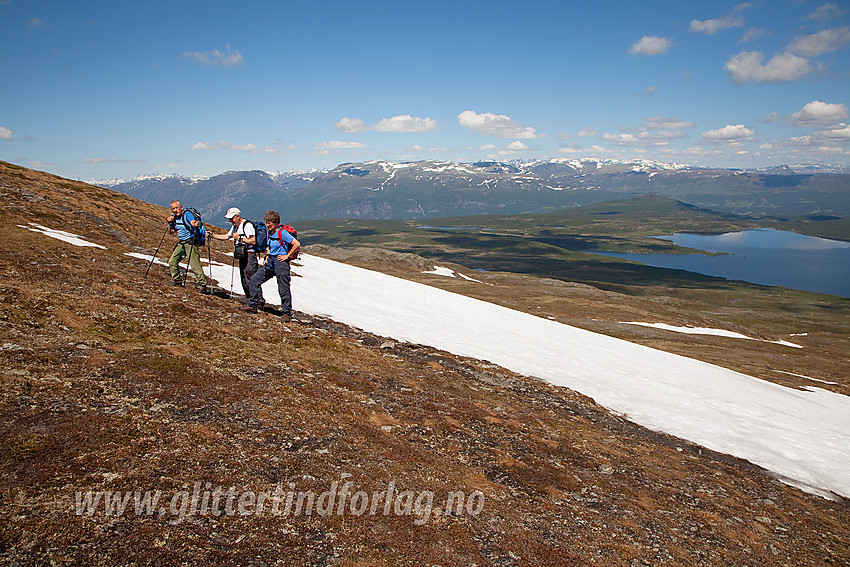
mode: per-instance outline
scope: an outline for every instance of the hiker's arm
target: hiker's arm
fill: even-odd
[[[239,242],[242,242],[251,246],[256,246],[256,231],[253,224],[247,221],[243,221],[240,227],[242,233],[239,237]]]
[[[209,232],[208,231],[208,235],[215,239],[220,240],[228,240],[231,238],[228,233],[220,234],[216,234]]]
[[[278,256],[278,260],[285,261],[289,260],[293,253],[300,249],[300,242],[296,239],[294,237],[290,244],[289,250],[287,254]]]

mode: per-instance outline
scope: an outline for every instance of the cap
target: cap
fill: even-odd
[[[241,212],[239,208],[234,207],[230,207],[227,211],[225,215],[225,218],[229,220],[233,218],[234,216],[239,215],[241,216]]]

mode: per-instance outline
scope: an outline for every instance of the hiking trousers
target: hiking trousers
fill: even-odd
[[[266,266],[260,267],[257,271],[251,278],[249,284],[249,297],[246,305],[253,307],[259,307],[263,301],[262,290],[261,288],[264,283],[273,277],[277,277],[278,290],[280,297],[282,310],[284,314],[291,314],[292,304],[290,285],[291,276],[289,262],[284,262],[270,259],[268,256]]]
[[[253,252],[249,252],[247,258],[238,260],[239,264],[240,276],[241,283],[246,299],[250,294],[250,279],[257,271],[259,267],[257,258],[257,254]]]
[[[196,286],[200,288],[205,288],[207,284],[207,279],[204,274],[200,259],[200,248],[188,241],[184,242],[181,240],[175,248],[170,258],[168,263],[172,280],[178,284],[181,280],[179,266],[179,262],[185,257],[189,256],[189,266],[196,278]]]

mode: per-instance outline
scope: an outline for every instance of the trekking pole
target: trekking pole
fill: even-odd
[[[146,278],[155,259],[158,253],[158,251],[163,244],[165,235],[169,232],[169,227],[167,226],[166,230],[163,234],[162,238],[153,255],[145,273],[144,280]]]
[[[235,241],[234,243],[234,251],[232,261],[231,279],[230,290],[230,298],[232,301],[233,297],[233,284],[234,280],[235,264]]]
[[[187,255],[187,264],[185,274],[183,278],[182,286],[185,287],[188,278],[188,274],[190,270],[191,263],[191,254],[193,249],[195,245],[189,243],[189,251]],[[185,244],[184,247],[185,250]]]
[[[207,238],[208,252],[208,259],[209,271],[210,275],[209,276],[210,284],[211,288],[213,286],[212,279],[212,270],[211,249],[211,239]]]

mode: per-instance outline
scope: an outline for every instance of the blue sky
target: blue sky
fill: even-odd
[[[327,1],[161,2],[0,0],[0,51],[4,65],[4,85],[0,92],[0,159],[76,179],[105,179],[157,173],[212,175],[230,170],[297,171],[372,159],[473,161],[481,159],[640,158],[717,167],[757,167],[799,163],[850,164],[850,2],[789,0],[738,2],[624,1]]]

